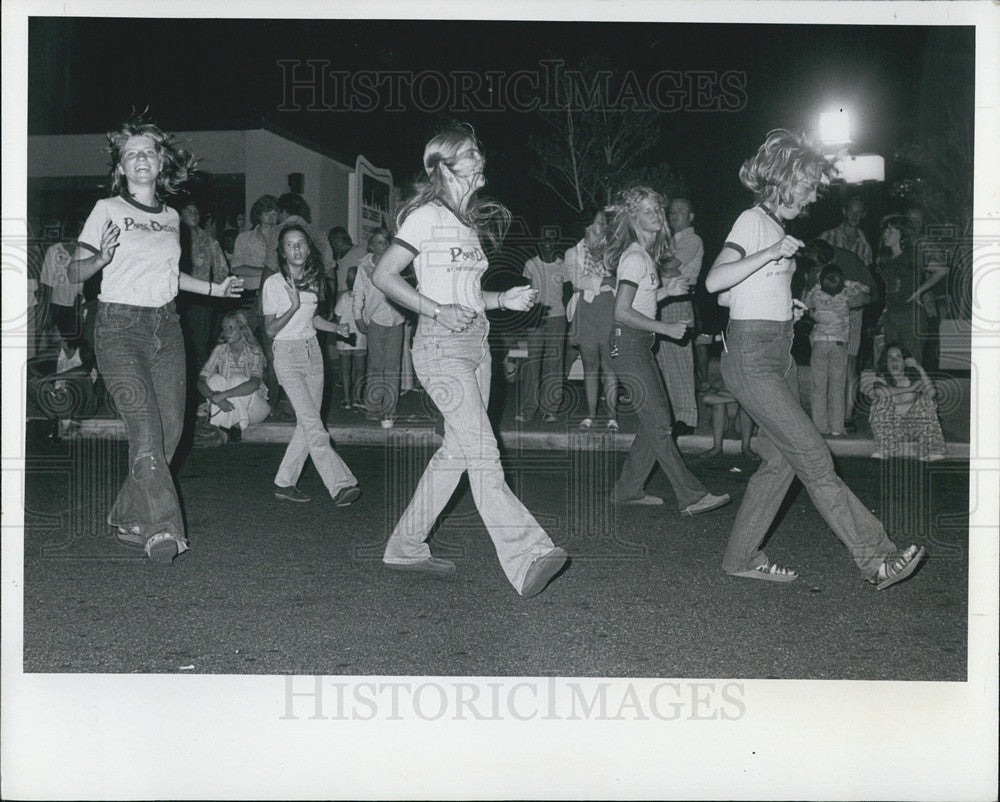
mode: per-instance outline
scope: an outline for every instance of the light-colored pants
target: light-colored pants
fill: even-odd
[[[296,427],[274,480],[276,485],[283,487],[296,485],[307,456],[311,456],[314,464],[331,496],[335,496],[340,489],[357,485],[357,480],[344,462],[331,446],[330,437],[320,415],[324,379],[322,357],[316,336],[303,340],[275,340],[273,345],[275,373],[294,410],[296,417]]]
[[[810,371],[812,388],[811,401],[811,415],[816,428],[823,434],[830,433],[843,434],[845,417],[844,412],[848,362],[848,351],[846,342],[816,340],[811,343]]]
[[[247,426],[263,422],[270,413],[270,408],[260,392],[256,391],[248,395],[232,397],[228,399],[234,408],[230,411],[224,411],[214,404],[210,405],[211,413],[209,422],[213,425],[224,428],[230,428],[237,425],[244,430]],[[206,378],[206,382],[212,391],[225,391],[237,386],[249,380],[248,376],[237,374],[227,379],[221,374],[216,373]]]
[[[421,383],[444,417],[445,437],[440,448],[432,457],[417,486],[414,496],[388,541],[383,559],[388,564],[402,564],[422,561],[430,556],[430,550],[425,541],[438,517],[451,497],[463,473],[467,471],[475,504],[493,541],[502,567],[511,584],[520,592],[529,566],[537,558],[549,552],[554,546],[546,533],[506,484],[495,439],[487,414],[491,375],[491,359],[487,339],[488,325],[481,315],[464,333],[453,333],[437,323],[423,321],[415,337],[412,349],[414,369]]]

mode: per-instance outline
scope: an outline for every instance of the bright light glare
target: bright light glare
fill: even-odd
[[[847,156],[836,161],[835,166],[839,172],[836,178],[848,184],[857,184],[867,181],[885,181],[884,157],[874,154],[860,154],[856,156]]]
[[[844,108],[835,111],[820,113],[819,132],[821,142],[826,145],[842,145],[847,144],[851,141],[850,134],[849,114]]]

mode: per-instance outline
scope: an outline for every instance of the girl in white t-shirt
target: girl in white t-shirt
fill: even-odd
[[[488,264],[480,236],[497,246],[511,218],[505,207],[482,199],[476,194],[485,183],[483,169],[485,161],[470,126],[455,126],[433,138],[425,147],[423,164],[426,176],[399,214],[399,231],[373,273],[372,282],[393,301],[420,314],[412,348],[413,366],[422,385],[444,416],[445,436],[441,447],[430,460],[412,500],[389,539],[382,561],[391,568],[440,575],[454,573],[453,562],[431,556],[426,540],[436,520],[451,497],[463,472],[467,470],[475,503],[488,530],[507,578],[524,598],[540,593],[567,561],[567,554],[555,545],[506,484],[495,439],[487,415],[491,370],[486,309],[526,311],[534,304],[537,291],[523,286],[500,292],[483,292],[480,281]],[[411,287],[400,273],[413,262],[418,288]]]
[[[163,203],[163,196],[174,193],[192,171],[195,160],[156,125],[132,119],[108,135],[112,167],[111,197],[98,201],[84,225],[67,274],[71,282],[82,282],[103,269],[95,329],[95,349],[99,368],[128,434],[130,470],[108,518],[122,542],[143,547],[153,562],[166,563],[188,548],[180,507],[169,465],[182,433],[186,393],[184,344],[174,301],[179,289],[203,295],[239,297],[243,280],[232,276],[217,284],[181,273],[178,213]]]
[[[661,505],[661,498],[644,494],[644,486],[655,464],[659,464],[673,487],[681,513],[693,515],[716,509],[730,502],[729,495],[711,495],[686,466],[672,438],[672,418],[669,404],[652,351],[657,334],[676,340],[686,337],[691,321],[669,323],[658,320],[657,303],[669,295],[679,295],[688,292],[683,277],[672,279],[662,289],[657,265],[671,254],[671,242],[664,212],[664,199],[652,189],[638,185],[619,194],[614,209],[615,214],[608,234],[608,264],[617,270],[617,290],[614,304],[616,372],[634,401],[639,427],[611,497],[613,504]]]
[[[279,232],[277,253],[279,272],[269,276],[262,286],[262,308],[266,333],[272,338],[275,373],[295,412],[296,427],[275,477],[275,497],[294,502],[308,502],[310,497],[295,487],[307,457],[311,457],[336,506],[348,506],[362,495],[356,478],[333,448],[321,415],[324,378],[322,353],[316,335],[317,329],[343,335],[347,335],[347,325],[330,323],[317,309],[325,312],[326,288],[323,266],[317,249],[302,224],[291,223]]]
[[[796,218],[816,198],[819,185],[827,183],[835,168],[802,138],[782,128],[769,133],[756,155],[741,166],[740,181],[754,194],[757,205],[740,215],[705,280],[708,292],[726,291],[720,301],[730,304],[730,318],[721,369],[727,387],[759,426],[757,451],[764,461],[748,483],[723,560],[723,569],[732,576],[787,583],[797,578],[797,572],[771,562],[760,548],[793,479],[797,475],[826,522],[848,548],[863,576],[881,590],[911,575],[925,553],[913,545],[900,552],[887,535],[883,526],[837,476],[827,444],[799,402],[795,365],[790,353],[794,322],[802,311],[792,309],[791,280],[796,266],[792,256],[804,243],[784,231],[785,222]]]

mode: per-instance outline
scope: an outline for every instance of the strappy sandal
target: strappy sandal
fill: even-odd
[[[791,582],[798,578],[798,573],[792,570],[773,563],[767,563],[747,570],[735,572],[726,572],[731,576],[742,578],[748,578],[772,582],[783,583]]]
[[[875,576],[868,579],[869,583],[876,585],[877,590],[881,591],[909,577],[916,569],[926,553],[925,547],[918,548],[914,545],[910,545],[905,551],[892,554],[886,557]]]

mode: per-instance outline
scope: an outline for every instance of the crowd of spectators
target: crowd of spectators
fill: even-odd
[[[389,228],[375,228],[356,244],[341,225],[324,232],[312,224],[312,211],[301,196],[291,192],[255,199],[247,221],[242,213],[227,213],[220,240],[211,233],[217,226],[193,197],[179,201],[182,273],[216,283],[233,274],[245,282],[240,300],[188,295],[179,306],[191,388],[197,387],[200,418],[237,439],[237,431],[270,415],[289,417],[291,411],[275,374],[273,344],[263,324],[260,287],[278,268],[278,236],[286,225],[300,225],[322,264],[324,279],[334,300],[332,321],[347,326],[348,335],[324,334],[323,355],[327,388],[340,384],[338,408],[392,428],[401,394],[416,388],[409,354],[414,328],[413,315],[390,301],[372,284],[371,274],[393,238]],[[798,329],[796,356],[810,366],[811,390],[804,401],[822,434],[835,438],[858,430],[858,410],[887,421],[885,393],[871,395],[873,376],[888,377],[878,367],[891,347],[933,371],[938,354],[935,328],[942,315],[941,291],[950,266],[928,248],[922,211],[914,206],[882,218],[873,250],[864,229],[868,211],[862,197],[853,194],[842,206],[843,222],[815,237],[798,255],[794,294],[808,311]],[[504,331],[502,363],[510,383],[504,403],[520,426],[539,416],[542,424],[559,424],[576,404],[568,377],[583,376],[583,416],[567,423],[582,429],[618,430],[619,405],[630,401],[628,381],[621,382],[612,348],[617,276],[606,265],[608,212],[595,207],[580,213],[578,231],[567,241],[555,226],[543,226],[531,250],[524,253],[522,282],[539,291],[538,310],[521,316],[519,329]],[[756,459],[748,443],[753,426],[710,367],[709,356],[723,347],[722,327],[701,324],[719,316],[715,297],[704,293],[705,247],[695,228],[695,207],[688,198],[672,198],[665,209],[672,247],[658,266],[661,282],[681,280],[684,292],[661,299],[656,315],[663,323],[691,320],[690,334],[678,341],[658,336],[654,350],[658,374],[667,395],[674,438],[692,433],[706,417],[714,418],[711,457],[719,454],[724,427],[739,421],[744,457]],[[29,280],[29,349],[47,358],[45,371],[90,373],[96,393],[101,390],[92,347],[93,292],[66,277],[80,223],[70,219],[46,219]],[[223,364],[232,376],[233,356],[222,357],[226,348],[239,350],[244,368],[249,354],[260,379],[245,375],[243,393],[220,385]],[[905,415],[893,429],[894,443],[913,420]],[[916,407],[923,416],[931,395],[923,392]],[[941,452],[936,439],[928,454]]]

